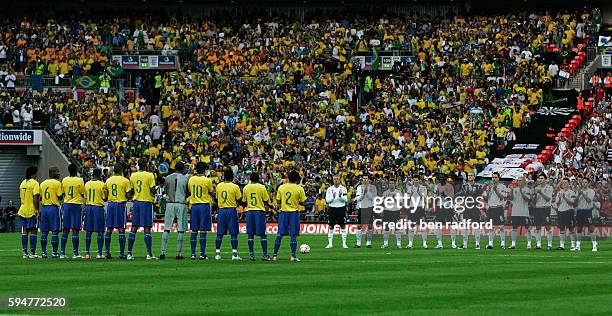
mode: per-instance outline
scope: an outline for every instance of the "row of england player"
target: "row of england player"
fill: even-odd
[[[515,249],[520,230],[524,229],[527,240],[527,248],[532,250],[532,237],[536,242],[535,249],[542,249],[542,239],[546,235],[548,251],[553,249],[553,235],[551,213],[556,211],[559,231],[559,239],[558,250],[564,250],[566,235],[571,238],[571,250],[580,252],[582,237],[590,235],[593,251],[597,251],[596,233],[591,229],[593,214],[600,206],[590,181],[585,178],[572,179],[564,178],[556,182],[549,181],[545,174],[539,174],[534,179],[520,178],[509,185],[502,184],[499,173],[493,173],[492,180],[488,185],[476,183],[474,175],[470,174],[465,182],[453,185],[452,179],[443,179],[434,186],[426,186],[418,175],[413,177],[409,183],[400,183],[396,181],[375,185],[365,175],[361,185],[357,186],[355,200],[359,217],[355,248],[360,248],[363,234],[366,234],[368,248],[372,247],[372,237],[375,223],[383,222],[383,248],[387,248],[390,234],[395,234],[397,247],[402,248],[402,239],[405,231],[408,241],[406,248],[412,249],[415,235],[420,232],[423,248],[427,248],[428,228],[411,227],[402,231],[385,224],[408,220],[415,224],[426,220],[428,211],[432,213],[435,222],[447,224],[465,221],[478,222],[491,221],[494,227],[488,231],[488,244],[485,249],[494,249],[494,236],[499,235],[501,248],[506,250],[506,224],[512,225],[510,249]],[[333,229],[338,223],[341,227],[343,245],[346,249],[346,233],[344,219],[346,199],[342,200],[336,192],[347,192],[344,187],[334,184],[327,192],[330,231],[328,235],[328,248],[333,247]],[[373,212],[376,197],[380,196],[381,189],[383,197],[409,194],[419,199],[411,199],[422,202],[411,212],[395,207],[385,209],[380,213]],[[460,213],[456,208],[427,204],[428,196],[450,197],[467,196],[484,198],[485,202],[484,207],[462,205]],[[451,248],[456,249],[468,249],[469,229],[459,229],[451,229]],[[475,249],[480,249],[481,228],[474,228],[473,232],[475,243]],[[442,228],[436,228],[437,249],[443,248]],[[457,234],[462,234],[462,244],[457,246]]]
[[[73,259],[92,258],[90,249],[93,236],[96,232],[97,244],[96,259],[111,259],[111,239],[114,231],[118,231],[119,259],[134,260],[133,251],[137,232],[140,227],[144,227],[144,238],[148,260],[159,259],[152,254],[153,207],[156,183],[154,174],[148,171],[148,162],[142,158],[138,163],[138,170],[125,177],[127,169],[120,162],[113,167],[113,175],[103,182],[99,168],[93,170],[92,179],[86,182],[78,174],[77,165],[71,164],[68,168],[70,175],[62,179],[58,167],[49,168],[49,178],[41,183],[37,182],[38,171],[36,167],[26,169],[26,177],[20,185],[21,206],[18,213],[22,234],[23,258],[36,258],[37,234],[40,228],[41,238],[42,258],[47,258],[47,243],[49,232],[51,232],[52,258],[67,258],[66,249],[68,238],[72,241]],[[306,204],[305,190],[299,185],[300,175],[295,170],[288,173],[286,182],[277,188],[275,198],[281,205],[278,220],[278,233],[274,241],[273,254],[269,257],[266,233],[266,209],[271,199],[257,172],[250,175],[250,182],[242,190],[234,183],[232,170],[225,170],[223,182],[213,186],[213,181],[205,176],[206,164],[200,161],[196,166],[194,175],[188,176],[180,172],[174,172],[164,179],[164,190],[167,200],[167,207],[164,220],[169,229],[176,220],[178,235],[176,260],[184,259],[182,248],[185,232],[190,230],[191,259],[207,260],[206,250],[207,232],[212,230],[211,204],[215,201],[218,205],[217,228],[215,243],[215,260],[221,260],[221,246],[224,235],[229,234],[231,239],[232,260],[242,260],[238,254],[238,234],[239,230],[237,207],[242,206],[246,213],[246,219],[250,260],[255,260],[254,247],[255,235],[261,239],[262,261],[276,261],[283,237],[290,236],[291,261],[299,262],[297,255],[297,237],[300,232],[300,220],[298,211]],[[126,206],[127,199],[133,199],[132,226],[128,233],[126,255],[126,221],[128,217]],[[166,251],[170,230],[163,232],[160,259],[166,259]],[[79,254],[80,230],[86,230],[85,257]],[[174,170],[184,170],[184,164],[178,161]],[[300,250],[304,253],[309,252],[309,246],[303,245]],[[198,240],[199,244],[199,255],[195,254]]]

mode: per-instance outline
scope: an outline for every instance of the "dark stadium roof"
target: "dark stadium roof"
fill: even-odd
[[[344,10],[349,9],[353,12],[357,11],[366,13],[371,12],[379,13],[400,8],[433,5],[451,5],[474,14],[484,14],[530,10],[555,10],[562,8],[573,10],[586,6],[599,6],[603,8],[603,13],[612,11],[612,1],[597,0],[587,1],[557,0],[420,0],[255,0],[129,0],[60,0],[51,2],[39,0],[22,0],[24,1],[3,2],[3,10],[0,10],[0,16],[6,16],[25,15],[29,16],[43,14],[52,8],[54,12],[71,11],[84,9],[90,12],[98,10],[135,10],[139,12],[155,9],[175,13],[180,9],[184,15],[191,15],[204,8],[211,12],[217,10],[225,10],[234,8],[259,9],[279,9],[284,11],[303,8],[323,8],[327,10]]]

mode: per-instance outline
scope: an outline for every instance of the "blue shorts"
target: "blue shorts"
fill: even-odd
[[[285,212],[281,211],[278,220],[278,234],[284,236],[288,235],[292,235],[299,236],[300,234],[300,219],[299,212]]]
[[[253,235],[262,236],[266,234],[266,216],[265,212],[258,210],[252,210],[246,212],[246,229],[248,235]]]
[[[50,205],[48,206],[42,206],[40,221],[40,229],[42,232],[55,231],[61,231],[61,220],[59,207],[55,205]]]
[[[107,206],[106,227],[112,229],[124,229],[126,224],[126,202],[108,202]]]
[[[211,231],[212,229],[211,208],[209,203],[200,203],[196,204],[193,204],[191,208],[190,223],[190,229],[193,231]]]
[[[231,235],[235,235],[238,234],[239,230],[238,217],[237,212],[235,208],[220,208],[218,212],[218,216],[217,221],[218,222],[217,229],[217,235],[224,235],[228,233]]]
[[[82,220],[82,205],[78,204],[66,203],[63,206],[63,226],[64,230],[68,229],[81,230]]]
[[[35,216],[29,217],[31,218],[26,218],[19,216],[19,218],[18,222],[19,226],[28,230],[32,229],[36,229],[38,227],[37,223],[38,225],[37,217]]]
[[[103,232],[105,228],[105,224],[104,207],[100,206],[96,206],[88,205],[86,208],[85,218],[84,222],[83,229],[88,232]]]
[[[132,227],[153,227],[153,206],[151,202],[135,201],[133,202],[132,217]]]

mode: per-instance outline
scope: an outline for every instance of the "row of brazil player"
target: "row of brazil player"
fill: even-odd
[[[155,179],[151,172],[139,171],[132,174],[129,180],[123,176],[123,167],[118,164],[113,169],[113,175],[104,182],[100,180],[101,173],[99,169],[94,170],[93,179],[85,183],[82,178],[77,176],[77,166],[69,165],[69,176],[60,181],[59,169],[53,167],[49,171],[49,178],[39,185],[36,180],[38,171],[36,167],[27,168],[25,180],[20,184],[21,204],[19,213],[22,230],[22,246],[25,258],[36,258],[37,231],[40,225],[41,233],[42,257],[47,258],[47,235],[52,232],[52,258],[66,258],[66,247],[68,236],[72,238],[73,258],[83,258],[79,253],[79,233],[82,227],[86,232],[86,258],[90,258],[90,248],[93,232],[97,233],[98,249],[96,259],[111,259],[110,243],[113,231],[117,228],[119,236],[120,259],[134,260],[132,252],[138,228],[143,227],[148,260],[155,259],[151,251]],[[192,259],[196,258],[196,248],[198,232],[200,233],[200,259],[206,259],[206,232],[212,229],[211,204],[214,190],[219,208],[215,258],[220,259],[220,247],[224,234],[230,234],[233,260],[241,260],[237,252],[238,217],[236,209],[241,200],[245,203],[250,258],[254,261],[253,236],[260,236],[262,243],[263,260],[276,260],[283,236],[290,236],[291,260],[299,261],[296,255],[297,240],[300,230],[300,224],[298,210],[303,207],[306,199],[304,189],[299,184],[299,175],[296,171],[289,174],[289,181],[278,188],[276,197],[281,203],[279,218],[279,232],[275,241],[273,257],[268,257],[267,248],[265,209],[270,197],[265,186],[259,183],[259,177],[255,172],[251,176],[251,182],[242,190],[233,182],[233,173],[228,169],[224,174],[224,182],[218,184],[215,190],[211,179],[204,176],[205,164],[201,163],[196,166],[197,174],[189,178],[178,172],[167,176],[164,184],[168,205],[165,216],[166,227],[171,227],[176,219],[178,235],[177,259],[182,259],[182,242],[187,226],[188,196],[191,210],[191,247]],[[127,239],[127,255],[125,255],[125,227],[127,218],[126,201],[133,192],[132,228]],[[169,230],[165,230],[162,239],[162,250],[161,257],[165,259]],[[146,170],[147,162],[143,160],[138,162],[140,170]],[[59,233],[63,229],[61,250],[59,246]],[[81,223],[83,203],[86,205],[84,219]],[[39,202],[42,202],[42,210],[39,215]],[[103,256],[103,244],[107,250]],[[106,212],[103,206],[108,201]]]

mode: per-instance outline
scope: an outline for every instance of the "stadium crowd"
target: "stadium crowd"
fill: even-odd
[[[333,174],[340,174],[352,194],[361,174],[370,173],[377,179],[410,177],[414,172],[427,176],[444,174],[462,178],[481,169],[497,151],[516,139],[516,134],[531,121],[558,72],[555,64],[540,57],[546,44],[554,43],[567,52],[583,41],[585,26],[598,22],[587,10],[580,12],[515,14],[435,19],[425,15],[373,18],[317,18],[302,23],[281,18],[226,21],[186,19],[126,18],[81,20],[8,20],[1,24],[0,51],[2,123],[5,127],[32,126],[32,111],[41,110],[48,118],[59,142],[71,149],[70,156],[81,163],[85,169],[102,168],[106,177],[115,163],[124,161],[137,171],[136,161],[143,156],[149,158],[153,169],[164,175],[179,161],[187,161],[191,171],[198,161],[208,162],[212,175],[220,177],[224,167],[232,168],[239,183],[246,183],[249,171],[259,170],[264,181],[274,188],[288,170],[297,169],[307,177],[309,196],[320,197]],[[114,50],[133,52],[152,49],[166,51],[183,49],[192,57],[179,71],[166,73],[154,84],[153,97],[118,98],[117,94],[61,92],[50,89],[39,94],[14,90],[16,78],[27,74],[74,77],[103,74]],[[417,57],[415,63],[394,65],[392,73],[364,78],[351,54],[355,53],[376,50],[401,50]],[[590,159],[582,158],[595,173],[610,167],[600,155],[611,147],[608,135],[602,133],[610,124],[608,115],[593,118],[585,129],[595,142],[580,148],[578,138],[562,156],[586,150]],[[364,98],[359,108],[358,99],[363,90]]]

